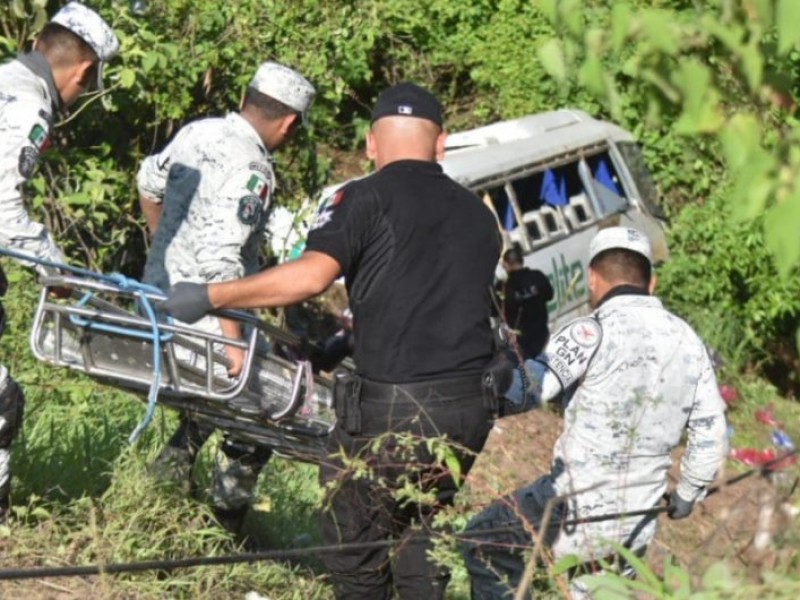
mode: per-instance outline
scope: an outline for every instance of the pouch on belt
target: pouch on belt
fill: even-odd
[[[333,394],[334,408],[337,419],[344,430],[349,434],[359,434],[361,430],[361,378],[357,375],[345,370],[337,370],[334,374]]]

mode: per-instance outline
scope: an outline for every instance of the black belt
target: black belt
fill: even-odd
[[[401,383],[388,383],[375,381],[364,378],[361,379],[361,399],[367,401],[395,401],[400,400],[404,397],[419,399],[424,398],[433,393],[439,396],[460,396],[479,395],[483,394],[482,377],[479,373],[471,375],[440,379]]]

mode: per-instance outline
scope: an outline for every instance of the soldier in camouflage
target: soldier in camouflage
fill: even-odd
[[[637,230],[616,226],[599,231],[590,246],[589,288],[593,314],[573,321],[552,337],[541,356],[526,363],[536,398],[529,405],[561,398],[564,405],[564,429],[556,444],[550,473],[491,505],[471,520],[467,530],[481,541],[464,543],[463,550],[475,599],[511,598],[524,570],[522,549],[532,544],[531,527],[537,531],[543,545],[550,547],[556,559],[573,554],[589,565],[616,555],[611,543],[619,543],[641,555],[656,532],[656,515],[612,519],[560,528],[558,521],[621,513],[658,506],[665,492],[672,451],[686,429],[689,442],[682,459],[679,483],[670,497],[668,513],[671,518],[688,517],[695,501],[703,497],[727,453],[726,420],[711,361],[701,340],[686,323],[666,310],[652,294],[655,281],[651,276],[651,252],[649,240]],[[572,597],[585,597],[589,590],[580,576],[571,580]],[[552,512],[546,523],[544,515],[549,503]],[[510,398],[519,405],[529,398]],[[503,533],[480,531],[508,529]]]
[[[270,153],[280,147],[304,120],[315,95],[314,87],[297,72],[274,62],[261,64],[249,85],[242,109],[223,118],[207,118],[188,124],[161,153],[145,158],[138,173],[138,185],[142,210],[153,238],[145,269],[145,281],[166,291],[178,281],[205,283],[237,279],[256,272],[275,181]],[[271,454],[270,449],[255,447],[227,436],[216,456],[213,489],[214,508],[220,522],[235,531],[239,530],[259,473]],[[188,488],[193,488],[191,472],[198,451],[214,430],[184,414],[177,430],[155,462],[156,475],[165,476]],[[236,322],[207,316],[195,325],[204,331],[239,339],[242,334]],[[229,376],[236,376],[242,368],[243,351],[225,344]],[[189,362],[205,361],[203,356],[195,355],[178,357]]]
[[[119,43],[111,28],[97,13],[76,2],[71,2],[61,9],[45,26],[35,41],[32,51],[0,66],[0,246],[28,254],[37,258],[57,263],[63,262],[62,254],[43,225],[30,219],[23,201],[21,187],[31,176],[41,153],[48,147],[51,127],[57,113],[69,107],[80,95],[101,84],[103,65],[118,53]],[[8,449],[18,430],[23,410],[23,394],[4,367],[0,366],[0,517],[5,516],[9,501],[10,478]],[[49,269],[40,265],[36,269],[45,275]]]

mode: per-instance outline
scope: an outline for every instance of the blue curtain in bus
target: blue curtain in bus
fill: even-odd
[[[595,164],[593,175],[596,181],[619,196],[622,196],[621,192],[613,179],[607,162],[604,157],[600,157]]]
[[[516,225],[516,221],[512,206],[510,202],[507,202],[503,220],[503,226],[506,231],[512,231]]]
[[[544,172],[540,194],[540,200],[544,203],[551,206],[563,206],[568,204],[568,200],[566,192],[566,178],[561,170],[554,171],[549,169]]]

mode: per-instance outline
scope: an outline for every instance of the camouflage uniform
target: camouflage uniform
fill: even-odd
[[[138,173],[138,185],[141,196],[163,203],[163,209],[146,263],[144,281],[166,291],[177,281],[214,282],[235,279],[257,272],[259,248],[263,240],[269,205],[275,180],[269,153],[255,130],[237,113],[230,113],[224,118],[209,118],[186,125],[163,151],[144,160]],[[256,469],[243,469],[222,452],[217,454],[214,482],[214,501],[219,508],[234,509],[246,505],[263,463],[250,465]],[[180,477],[189,476],[194,454],[210,435],[212,429],[198,425],[183,424],[184,428],[199,427],[189,455],[169,457],[180,464]],[[219,318],[206,316],[193,327],[222,336]],[[192,353],[179,356],[180,360],[201,366],[203,355]],[[239,452],[239,458],[248,463],[243,457],[250,452]]]
[[[256,272],[259,266],[259,250],[263,242],[275,180],[270,153],[256,131],[239,113],[230,113],[224,118],[208,118],[186,125],[162,152],[143,160],[137,179],[140,195],[163,206],[145,269],[145,281],[166,291],[178,281],[209,283],[237,279]],[[216,456],[212,494],[215,508],[223,512],[238,512],[246,509],[259,473],[271,454],[270,449],[242,443],[228,436]],[[313,87],[296,72],[275,63],[264,63],[249,85],[294,109],[305,118],[305,112],[313,97]],[[174,471],[173,478],[189,480],[196,453],[212,432],[210,426],[192,421],[184,414],[180,427],[157,461]],[[207,316],[191,326],[219,335],[222,331],[218,318]],[[178,358],[199,366],[205,359],[195,352]]]
[[[464,554],[472,579],[474,598],[510,598],[524,568],[522,554],[511,550],[510,545],[530,545],[531,535],[524,529],[523,522],[533,525],[543,536],[543,543],[551,547],[556,559],[572,553],[587,562],[614,555],[610,540],[642,553],[656,532],[656,516],[609,520],[560,529],[555,525],[541,532],[544,507],[556,496],[566,497],[566,503],[555,504],[550,522],[644,509],[658,506],[666,489],[671,450],[678,444],[685,428],[689,433],[677,490],[682,498],[691,501],[701,498],[727,453],[725,409],[704,344],[684,321],[667,311],[657,298],[615,287],[590,317],[575,320],[556,334],[536,361],[528,361],[529,374],[543,401],[550,401],[565,392],[564,430],[555,445],[551,473],[490,506],[471,521],[469,531],[511,527],[511,533],[479,538],[501,545],[466,545]],[[586,590],[578,577],[571,585],[574,596]],[[500,584],[501,575],[508,575],[510,584]]]
[[[55,116],[61,106],[61,99],[49,64],[43,54],[33,51],[0,66],[0,246],[31,255],[36,258],[57,263],[63,263],[63,256],[44,226],[31,220],[24,204],[21,187],[31,176],[41,153],[48,148],[51,127]],[[102,75],[103,63],[117,55],[119,44],[112,30],[95,12],[76,2],[71,2],[64,7],[50,20],[78,34],[94,50],[99,60],[98,77]],[[4,367],[0,366],[0,505],[6,503],[10,481],[8,448],[13,440],[21,423],[24,402],[22,392]],[[45,274],[53,270],[38,264],[36,271]]]

